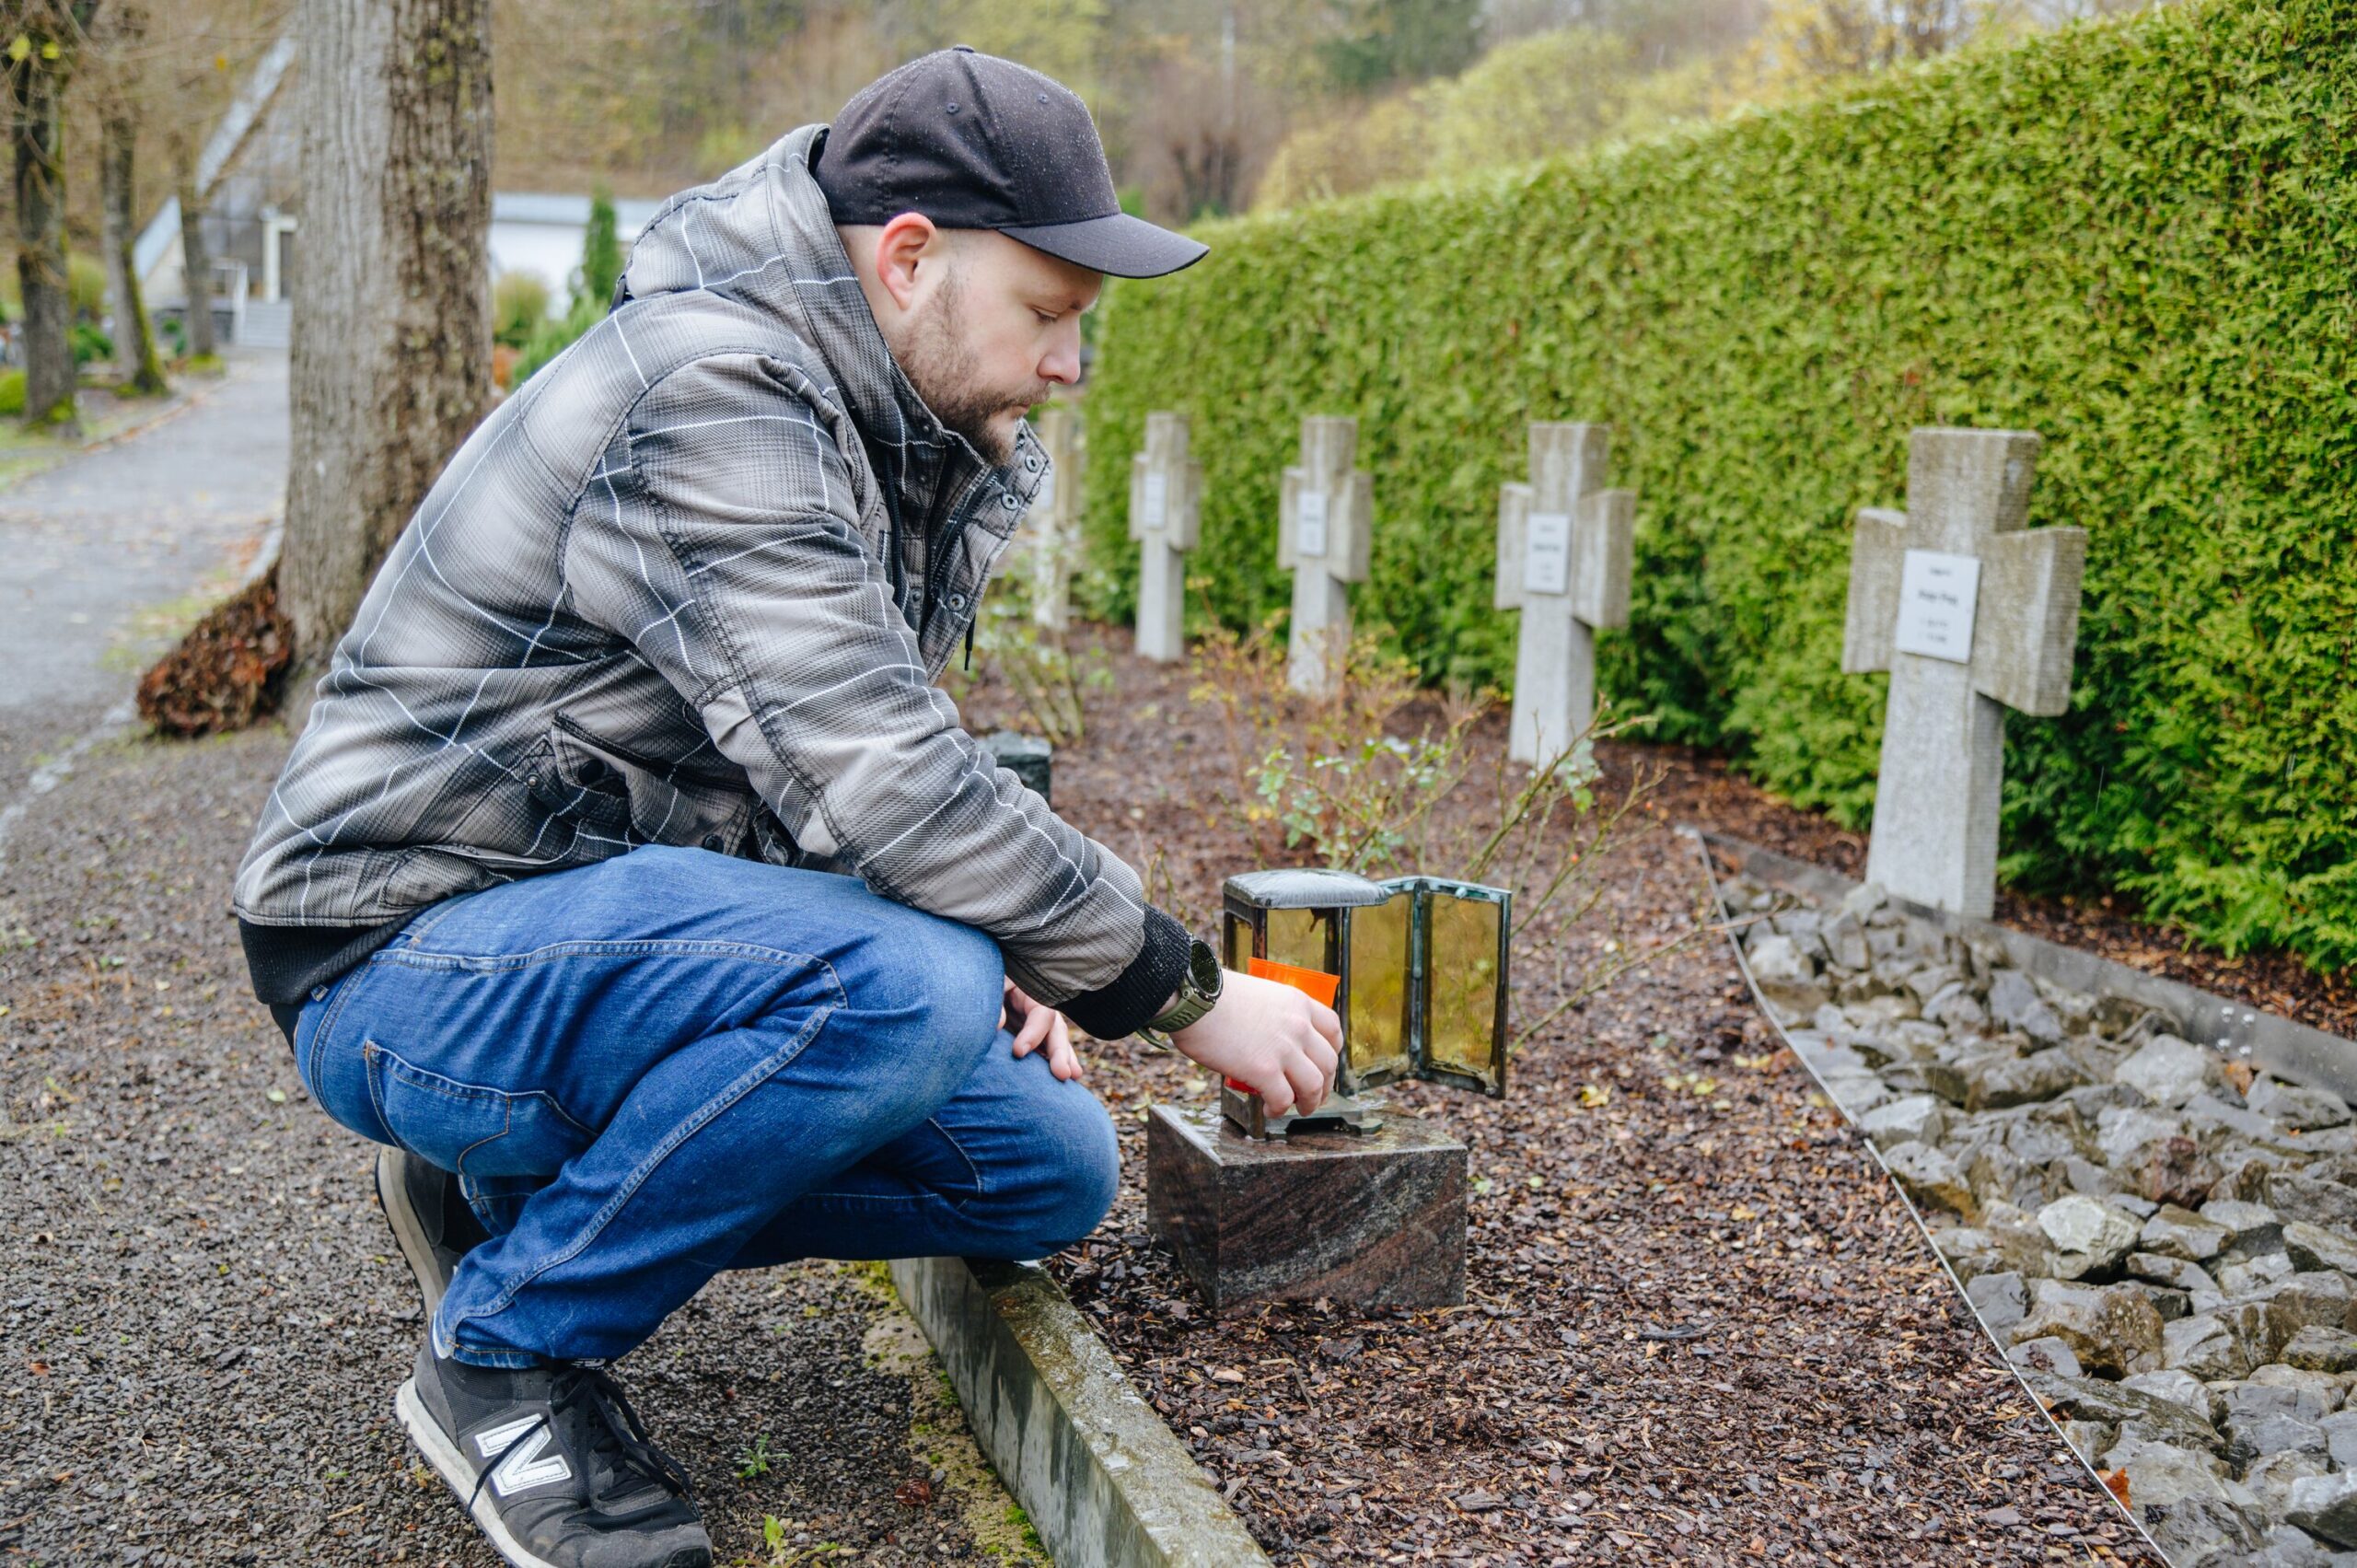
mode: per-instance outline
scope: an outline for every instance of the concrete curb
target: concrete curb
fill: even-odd
[[[1895,907],[1958,935],[2000,943],[2015,966],[2035,976],[2082,993],[2113,994],[2156,1011],[2172,1020],[2173,1032],[2226,1055],[2247,1057],[2282,1079],[2327,1089],[2357,1103],[2357,1042],[2057,943],[1990,922],[1893,898]],[[1736,857],[1744,873],[1821,900],[1838,900],[1857,884],[1840,875],[1728,835],[1689,829],[1701,842]]]
[[[1033,1265],[943,1258],[895,1260],[889,1270],[900,1296],[935,1347],[981,1446],[1061,1568],[1248,1568],[1269,1561],[1212,1482],[1126,1377],[1091,1325],[1045,1272]]]

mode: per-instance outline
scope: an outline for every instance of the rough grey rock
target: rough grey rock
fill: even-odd
[[[1968,1283],[1984,1273],[2007,1266],[1994,1239],[1983,1229],[1964,1225],[1933,1229],[1932,1236],[1935,1247],[1960,1280]]]
[[[2135,1252],[2123,1260],[2126,1272],[2135,1277],[2154,1282],[2189,1294],[2198,1292],[2218,1293],[2215,1282],[2200,1265],[2186,1260],[2146,1252]]]
[[[2224,1471],[2224,1467],[2201,1451],[2139,1436],[2123,1435],[2104,1457],[2104,1463],[2125,1473],[2130,1504],[2175,1563],[2214,1562],[2219,1551],[2241,1551],[2258,1544],[2257,1497]]]
[[[2255,1516],[2256,1498],[2247,1508],[2211,1498],[2188,1497],[2167,1509],[2156,1509],[2146,1516],[2146,1528],[2167,1560],[2179,1568],[2241,1568],[2261,1539]]]
[[[1839,1107],[1853,1121],[1890,1100],[1893,1093],[1877,1074],[1862,1067],[1858,1071],[1823,1074],[1821,1079],[1826,1091]]]
[[[2029,1295],[2021,1274],[2009,1271],[1980,1274],[1967,1284],[1967,1294],[1975,1310],[1991,1331],[2001,1333],[2021,1321],[2028,1310]]]
[[[2335,1159],[2304,1170],[2277,1170],[2266,1178],[2267,1205],[2284,1220],[2299,1221],[2346,1233],[2357,1232],[2357,1188],[2332,1179],[2328,1168],[2339,1165]]]
[[[1884,1161],[1900,1185],[1916,1202],[1929,1207],[1952,1211],[1970,1219],[1978,1210],[1974,1196],[1955,1161],[1944,1152],[1920,1143],[1903,1142],[1885,1151]]]
[[[2284,1521],[2339,1546],[2357,1548],[2357,1470],[2296,1480],[2290,1488]]]
[[[2096,1147],[2108,1167],[2127,1177],[2146,1147],[2186,1133],[2182,1118],[2143,1109],[2110,1107],[2096,1112]]]
[[[2336,1376],[2279,1363],[2259,1366],[2242,1386],[2247,1388],[2265,1388],[2291,1394],[2293,1402],[2289,1407],[2305,1419],[2320,1420],[2341,1410],[2346,1397],[2342,1379]]]
[[[2295,1272],[2287,1253],[2279,1251],[2220,1266],[2216,1274],[2221,1289],[2230,1297],[2244,1297],[2261,1294],[2290,1279]]]
[[[1858,1117],[1859,1127],[1878,1147],[1888,1148],[1904,1142],[1915,1142],[1927,1145],[1939,1144],[1945,1129],[1945,1110],[1939,1098],[1926,1093],[1893,1098]]]
[[[2061,1256],[2061,1277],[2072,1278],[2111,1269],[2137,1247],[2142,1228],[2134,1218],[2100,1200],[2075,1193],[2049,1203],[2038,1211],[2038,1222]]]
[[[2348,1277],[2328,1270],[2295,1272],[2269,1290],[2269,1303],[2283,1321],[2286,1340],[2302,1328],[2312,1327],[2344,1328],[2351,1318],[2352,1307],[2357,1307],[2357,1294]]]
[[[2357,1336],[2344,1328],[2328,1328],[2321,1323],[2311,1323],[2292,1335],[2277,1353],[2287,1367],[2304,1367],[2311,1372],[2357,1372]]]
[[[2342,1561],[2302,1529],[2287,1525],[2275,1525],[2265,1532],[2258,1552],[2245,1559],[2244,1568],[2339,1568]]]
[[[1790,935],[1756,934],[1746,955],[1762,996],[1786,1019],[1805,1019],[1829,999],[1829,990],[1817,976],[1817,965]]]
[[[2142,1251],[2202,1264],[2222,1257],[2236,1234],[2231,1225],[2173,1205],[2164,1205],[2143,1225],[2139,1242]]]
[[[2216,1451],[2223,1442],[2212,1425],[2177,1403],[2096,1377],[2068,1378],[2027,1369],[2022,1374],[2028,1386],[2061,1414],[2121,1427],[2123,1442],[2131,1436],[2186,1447]]]
[[[2017,1106],[2053,1098],[2088,1080],[2083,1066],[2063,1049],[2052,1049],[2022,1058],[2002,1051],[1980,1051],[1958,1058],[1955,1063],[1925,1064],[1925,1080],[1934,1093],[1972,1111]]]
[[[2230,1234],[2221,1257],[2229,1263],[2282,1250],[2282,1224],[2275,1212],[2266,1205],[2240,1201],[2212,1199],[2199,1211],[2200,1217],[2225,1228]]]
[[[2116,1377],[2161,1367],[2165,1325],[2149,1301],[2131,1286],[2083,1286],[2058,1280],[2039,1280],[2031,1285],[2031,1311],[2007,1332],[2014,1344],[2050,1335],[2065,1342],[2089,1371]]]
[[[2166,1369],[2135,1374],[2121,1380],[2121,1386],[2179,1404],[2207,1423],[2212,1418],[2211,1391],[2201,1380],[2180,1369]]]
[[[2330,1466],[2326,1455],[2308,1448],[2284,1449],[2272,1452],[2250,1463],[2241,1478],[2244,1485],[2254,1494],[2264,1516],[2280,1520],[2288,1505],[2290,1487],[2298,1480],[2328,1474]]]
[[[2008,1202],[1998,1200],[1984,1202],[1980,1221],[1980,1228],[1991,1239],[2003,1262],[1996,1266],[2013,1269],[2026,1279],[2055,1278],[2056,1255],[2033,1215]]]
[[[2009,1352],[2009,1358],[2015,1365],[2065,1376],[2076,1377],[2084,1375],[2084,1368],[2070,1344],[2060,1337],[2045,1336],[2014,1344]]]
[[[2197,1315],[2164,1325],[2162,1357],[2164,1367],[2182,1370],[2205,1382],[2246,1376],[2251,1366],[2241,1341],[2217,1316]]]
[[[1884,909],[1887,901],[1887,891],[1877,883],[1865,883],[1850,889],[1841,898],[1840,906],[1845,912],[1861,922],[1865,922],[1878,911]]]
[[[2115,1081],[2137,1088],[2156,1104],[2173,1107],[2183,1105],[2220,1077],[2220,1064],[2212,1053],[2176,1036],[2164,1034],[2155,1036],[2123,1062],[2113,1074]]]
[[[1854,971],[1866,970],[1872,960],[1866,939],[1866,930],[1862,918],[1845,909],[1824,923],[1820,932],[1833,964],[1838,969]]]
[[[2285,1251],[2296,1268],[2302,1271],[2331,1270],[2345,1274],[2357,1274],[2357,1240],[2303,1220],[2287,1221],[2282,1227],[2282,1240]]]
[[[1989,1022],[1986,1011],[1971,992],[1968,983],[1960,980],[1947,984],[1923,1004],[1923,1016],[1956,1033],[1978,1033]]]
[[[2325,1089],[2286,1084],[2264,1075],[2258,1078],[2245,1098],[2249,1109],[2281,1124],[2303,1132],[2340,1126],[2351,1121],[2351,1108],[2340,1097]]]
[[[2067,1033],[2061,1020],[2024,972],[2015,969],[2000,969],[1991,978],[1988,993],[1989,1014],[2003,1027],[2015,1029],[2041,1044],[2058,1044]]]
[[[2059,1424],[2065,1441],[2088,1464],[2096,1463],[2098,1456],[2109,1449],[2115,1439],[2114,1429],[2101,1423],[2074,1420],[2062,1420]]]
[[[2298,1135],[2285,1131],[2265,1117],[2206,1093],[2188,1101],[2182,1109],[2189,1128],[2198,1135],[2212,1139],[2239,1138],[2279,1154],[2305,1155]]]
[[[2267,1455],[2290,1452],[2324,1456],[2328,1448],[2321,1428],[2314,1422],[2281,1411],[2263,1411],[2246,1417],[2228,1417],[2224,1424],[2228,1441],[2228,1456],[2234,1461],[2244,1465]]]
[[[2346,1410],[2324,1417],[2319,1425],[2327,1435],[2329,1455],[2336,1466],[2344,1469],[2357,1469],[2357,1410]]]

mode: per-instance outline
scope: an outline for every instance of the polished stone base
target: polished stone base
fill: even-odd
[[[1391,1111],[1376,1132],[1319,1132],[1259,1142],[1226,1123],[1216,1108],[1154,1107],[1149,1123],[1147,1184],[1149,1226],[1171,1249],[1217,1315],[1231,1316],[1266,1303],[1329,1298],[1342,1307],[1435,1307],[1463,1303],[1467,1216],[1467,1146],[1433,1124]]]

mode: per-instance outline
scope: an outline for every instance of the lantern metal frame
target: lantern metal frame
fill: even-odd
[[[1250,958],[1268,959],[1268,919],[1276,911],[1306,911],[1322,925],[1322,954],[1312,967],[1339,979],[1334,1006],[1343,1024],[1344,1046],[1336,1088],[1353,1095],[1405,1078],[1420,1079],[1498,1098],[1505,1096],[1512,890],[1444,877],[1408,876],[1378,881],[1340,870],[1306,869],[1257,871],[1228,877],[1223,889],[1222,962],[1232,970],[1243,970]],[[1434,1061],[1430,1052],[1435,964],[1432,956],[1434,912],[1443,900],[1495,905],[1497,933],[1490,1045],[1485,1072],[1474,1073]],[[1400,897],[1409,900],[1405,928],[1407,950],[1401,957],[1405,1015],[1401,1022],[1402,1063],[1371,1071],[1359,1071],[1351,1037],[1353,971],[1352,922],[1356,912],[1387,906]]]

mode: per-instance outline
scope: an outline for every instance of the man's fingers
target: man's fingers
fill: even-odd
[[[1285,1076],[1294,1092],[1294,1103],[1298,1111],[1305,1114],[1315,1110],[1324,1098],[1326,1084],[1323,1074],[1304,1051],[1295,1051],[1285,1063]]]
[[[1082,1077],[1083,1066],[1066,1029],[1059,1028],[1051,1031],[1048,1047],[1051,1070],[1056,1077],[1063,1081],[1073,1081]]]
[[[1341,1049],[1343,1042],[1340,1017],[1333,1009],[1313,1001],[1311,1018],[1313,1026],[1337,1053]]]
[[[1051,1010],[1035,1005],[1023,1018],[1020,1028],[1015,1032],[1013,1053],[1018,1057],[1027,1055],[1050,1037],[1051,1026],[1060,1016]]]
[[[1284,1072],[1280,1070],[1268,1074],[1257,1086],[1266,1109],[1271,1115],[1286,1115],[1295,1109],[1296,1098],[1293,1086]]]

